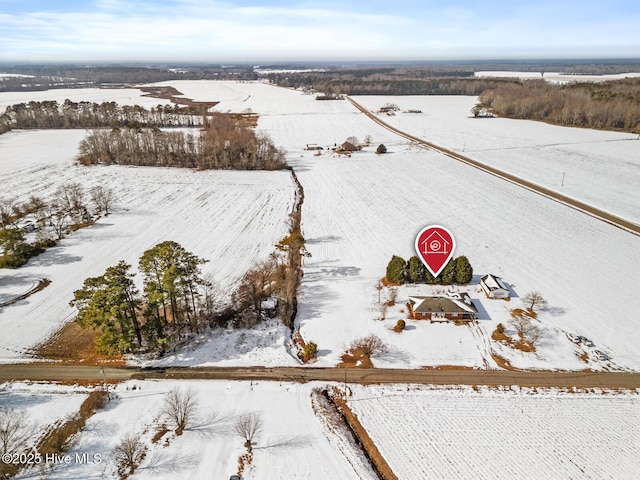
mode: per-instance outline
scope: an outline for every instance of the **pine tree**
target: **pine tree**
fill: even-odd
[[[473,269],[471,265],[466,256],[460,256],[455,259],[456,265],[456,270],[455,281],[460,284],[466,284],[472,281],[473,275]]]
[[[69,304],[78,308],[77,322],[84,328],[98,328],[102,333],[95,341],[99,352],[109,355],[130,352],[133,348],[134,340],[137,340],[137,346],[142,347],[142,339],[141,328],[137,319],[137,310],[140,302],[137,290],[133,281],[133,274],[129,273],[130,265],[122,261],[115,266],[107,268],[104,274],[98,277],[91,277],[84,280],[83,288],[74,292],[74,299]]]
[[[390,261],[387,267],[386,272],[386,277],[389,282],[401,284],[405,282],[406,267],[406,263],[404,259],[398,256],[394,255]]]
[[[443,284],[447,285],[451,284],[455,281],[456,277],[456,261],[453,259],[451,259],[442,271],[440,276]]]
[[[426,269],[422,261],[416,256],[414,256],[409,259],[408,264],[408,274],[409,280],[413,283],[425,283],[425,273]]]

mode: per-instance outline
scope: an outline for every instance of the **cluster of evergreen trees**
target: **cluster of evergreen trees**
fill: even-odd
[[[228,114],[214,114],[209,121],[210,125],[196,135],[182,131],[165,131],[155,128],[145,130],[134,128],[115,128],[111,130],[93,130],[81,143],[79,149],[79,161],[84,164],[113,164],[147,166],[162,166],[207,169],[274,170],[286,168],[284,151],[276,147],[267,135],[257,134],[251,128],[240,123]]]
[[[120,105],[113,101],[99,103],[86,101],[76,102],[67,99],[61,104],[54,100],[48,101],[33,101],[20,103],[9,106],[0,117],[0,134],[12,129],[63,129],[86,128],[115,127],[134,127],[138,128],[155,126],[160,127],[189,127],[202,125],[203,109],[194,107],[183,107],[176,105],[159,105],[148,110],[138,105]]]
[[[438,277],[433,277],[418,257],[413,255],[407,262],[401,257],[394,255],[387,266],[386,273],[386,277],[389,282],[400,284],[409,283],[450,284],[454,283],[465,284],[470,282],[473,277],[473,269],[466,256],[460,256],[449,261]]]
[[[98,352],[110,355],[146,349],[163,353],[171,343],[182,336],[185,331],[198,332],[204,313],[211,313],[210,284],[202,277],[200,266],[206,261],[185,250],[181,245],[172,241],[165,241],[144,252],[139,261],[139,269],[143,277],[143,291],[141,295],[136,286],[130,265],[123,261],[107,269],[103,275],[86,279],[82,288],[76,291],[70,304],[78,309],[77,321],[82,328],[98,328],[101,333],[96,342]]]

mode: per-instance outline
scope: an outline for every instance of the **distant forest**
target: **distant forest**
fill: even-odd
[[[613,130],[621,130],[640,134],[640,77],[621,80],[595,83],[574,83],[563,85],[550,84],[542,80],[534,80],[510,83],[504,83],[482,93],[479,98],[483,107],[501,117],[539,120],[561,125]]]

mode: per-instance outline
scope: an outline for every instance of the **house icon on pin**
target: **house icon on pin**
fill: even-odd
[[[436,231],[434,231],[427,237],[421,242],[422,251],[425,255],[430,254],[441,254],[448,255],[450,250],[449,248],[450,244],[445,238]]]

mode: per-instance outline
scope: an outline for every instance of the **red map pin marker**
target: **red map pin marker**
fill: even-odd
[[[432,225],[422,229],[416,238],[415,247],[419,257],[431,274],[435,277],[439,275],[453,255],[456,245],[455,240],[451,232],[445,227],[438,225]]]

